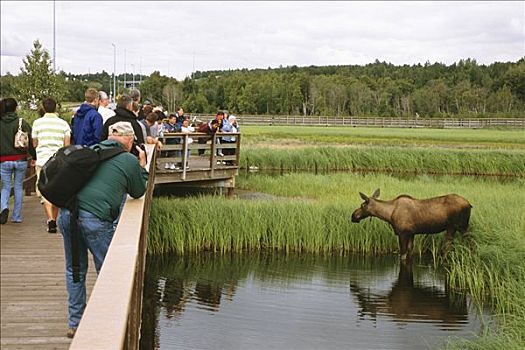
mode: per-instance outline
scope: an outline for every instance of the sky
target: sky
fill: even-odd
[[[373,62],[377,59],[398,65],[431,62],[450,64],[471,57],[481,64],[516,61],[525,56],[525,1],[446,2],[442,1],[408,2],[389,1],[385,2],[247,1],[159,1],[56,1],[55,6],[56,35],[55,39],[56,69],[74,73],[113,72],[115,56],[117,75],[123,72],[148,75],[157,70],[164,74],[181,80],[196,71],[263,68],[284,66],[361,65]],[[0,4],[1,22],[1,74],[18,74],[24,57],[31,51],[33,41],[38,39],[53,57],[53,1],[24,2],[2,0]]]

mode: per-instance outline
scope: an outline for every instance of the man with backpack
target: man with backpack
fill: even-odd
[[[76,208],[78,208],[78,226],[74,228],[71,224],[72,211],[61,207],[58,219],[58,224],[64,239],[64,243],[66,266],[66,283],[68,294],[68,327],[67,336],[73,338],[86,305],[86,288],[85,281],[88,265],[88,250],[92,253],[97,274],[99,273],[114,233],[113,221],[119,215],[122,198],[127,194],[134,198],[139,198],[145,193],[148,174],[146,168],[146,154],[140,147],[132,146],[136,135],[130,122],[116,122],[108,127],[108,139],[91,148],[102,150],[115,148],[122,149],[120,153],[100,163],[89,180],[76,195]],[[74,273],[74,267],[75,253],[78,254],[78,277]],[[133,147],[137,148],[138,158],[128,152]],[[76,243],[78,247],[74,253],[72,245]],[[74,233],[78,233],[77,241],[74,241]]]

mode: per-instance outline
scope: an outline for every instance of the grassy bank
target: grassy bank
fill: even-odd
[[[270,147],[274,148],[289,147],[310,147],[314,145],[371,145],[394,146],[423,146],[463,148],[514,148],[525,149],[525,133],[521,130],[514,129],[506,130],[482,129],[420,129],[398,128],[363,128],[341,127],[316,127],[294,126],[242,126],[242,138],[243,146],[250,147]]]
[[[240,163],[242,167],[256,166],[261,170],[308,171],[314,172],[339,170],[358,171],[362,170],[398,173],[458,174],[471,175],[485,175],[514,176],[525,177],[525,150],[491,150],[424,148],[389,147],[373,146],[349,147],[340,147],[320,146],[318,147],[283,149],[261,148],[247,148],[242,150]]]
[[[465,196],[473,205],[470,236],[457,239],[444,265],[439,253],[443,235],[419,236],[415,243],[415,254],[430,254],[438,267],[445,265],[452,289],[468,292],[477,301],[491,304],[498,319],[498,328],[476,342],[453,346],[475,348],[522,348],[525,343],[525,263],[523,256],[525,249],[525,182],[522,178],[508,183],[464,177],[460,178],[421,176],[412,180],[404,180],[382,175],[366,175],[338,174],[327,176],[297,174],[276,177],[258,176],[238,179],[238,187],[275,195],[273,200],[247,200],[210,197],[187,199],[158,198],[153,203],[148,250],[152,253],[182,253],[206,250],[223,252],[254,250],[343,254],[350,251],[373,254],[397,252],[397,240],[388,225],[376,219],[370,219],[358,224],[352,224],[349,219],[350,213],[361,203],[357,191],[370,194],[376,188],[381,188],[383,199],[390,199],[404,192],[419,198],[435,196],[453,192]]]

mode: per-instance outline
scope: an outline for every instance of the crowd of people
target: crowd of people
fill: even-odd
[[[217,131],[236,133],[240,131],[236,118],[221,110],[211,121],[198,123],[185,115],[182,106],[170,115],[159,106],[154,106],[147,100],[140,104],[140,91],[135,89],[128,94],[122,94],[116,100],[115,109],[109,108],[109,99],[105,92],[90,88],[85,91],[85,100],[76,111],[69,124],[57,114],[57,102],[50,97],[41,102],[40,117],[31,125],[17,114],[18,102],[13,98],[0,99],[0,157],[2,189],[1,193],[0,224],[5,224],[9,217],[9,198],[14,187],[14,204],[11,223],[22,223],[23,182],[28,166],[35,166],[38,181],[47,161],[62,147],[74,145],[99,149],[120,148],[125,150],[100,164],[86,185],[77,193],[79,241],[78,245],[79,267],[79,281],[73,278],[72,246],[70,220],[71,213],[69,209],[56,207],[40,194],[37,187],[37,193],[46,215],[46,228],[49,233],[56,233],[58,228],[63,237],[66,267],[65,272],[68,295],[68,325],[67,336],[73,338],[86,306],[86,282],[88,251],[92,253],[97,274],[100,270],[112,239],[123,206],[127,195],[137,199],[145,193],[148,176],[144,143],[155,144],[160,151],[164,146],[162,140],[165,134],[176,132],[191,134],[195,132],[206,133],[206,137],[198,134],[197,139],[200,144],[207,143]],[[190,165],[180,163],[167,162],[164,169],[177,170]],[[236,143],[236,135],[217,138],[218,143]],[[227,148],[222,151],[217,144],[217,157],[234,154],[235,150]],[[181,151],[166,150],[167,157],[181,157]],[[180,138],[166,138],[166,144],[182,142]],[[187,137],[188,144],[193,143],[193,137]],[[204,154],[204,150],[199,149],[199,154]]]

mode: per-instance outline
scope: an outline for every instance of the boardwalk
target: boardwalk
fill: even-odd
[[[0,253],[1,275],[1,349],[65,349],[69,348],[70,340],[65,335],[67,328],[67,297],[64,278],[64,258],[61,234],[50,234],[46,232],[44,211],[35,196],[26,197],[24,199],[23,213],[25,221],[21,224],[14,224],[9,221],[0,227],[1,231],[0,235],[1,247]],[[91,260],[88,278],[88,292],[92,289],[96,276]]]

